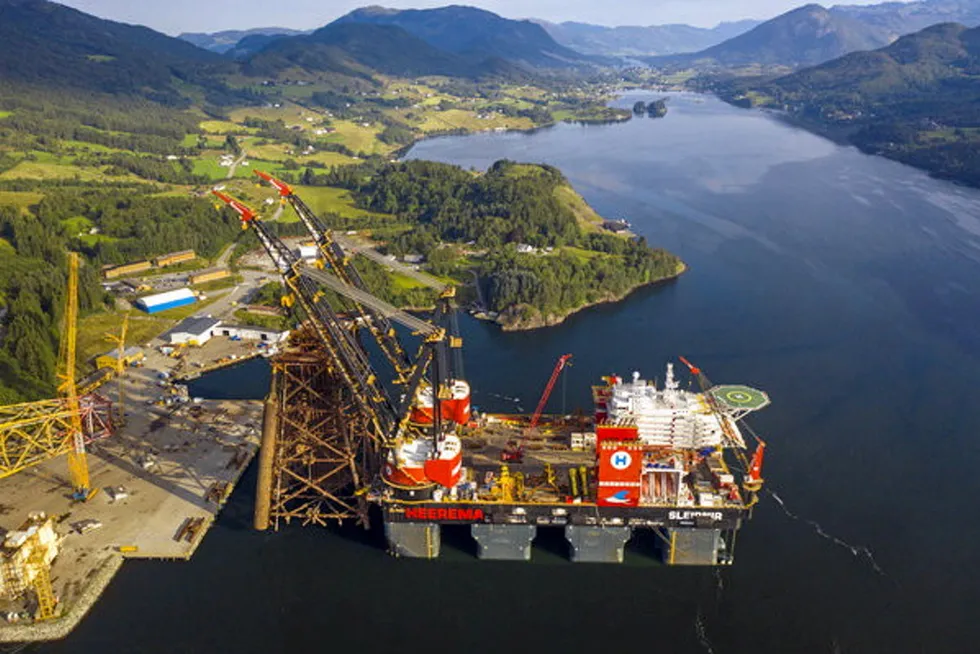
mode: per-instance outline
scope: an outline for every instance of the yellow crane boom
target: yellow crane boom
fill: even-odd
[[[77,252],[68,252],[68,274],[63,335],[59,350],[59,378],[61,382],[58,389],[60,395],[64,400],[69,413],[69,429],[66,440],[72,444],[68,450],[68,465],[73,491],[73,498],[84,501],[91,495],[89,473],[87,462],[81,418],[81,412],[76,385],[76,355],[78,300],[78,276],[79,258]]]

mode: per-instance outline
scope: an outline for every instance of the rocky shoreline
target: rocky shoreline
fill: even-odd
[[[559,325],[572,315],[591,307],[622,301],[638,289],[645,287],[666,284],[677,279],[688,269],[685,263],[681,262],[677,271],[670,275],[637,285],[618,295],[607,296],[597,301],[585,304],[561,314],[551,314],[544,316],[532,308],[525,305],[511,307],[503,312],[495,319],[485,318],[494,322],[501,326],[502,331],[509,332],[526,331]],[[528,309],[534,311],[534,315],[530,317],[521,316]]]

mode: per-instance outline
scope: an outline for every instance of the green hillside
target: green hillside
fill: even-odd
[[[804,121],[837,129],[862,149],[921,167],[939,176],[980,186],[980,39],[980,28],[968,29],[961,25],[948,23],[931,27],[900,39],[888,47],[872,52],[860,52],[768,82],[736,82],[722,89],[724,96],[737,103],[785,109]]]

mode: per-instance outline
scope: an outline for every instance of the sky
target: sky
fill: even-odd
[[[709,28],[720,22],[746,18],[767,19],[806,3],[807,0],[439,0],[365,0],[291,0],[287,3],[258,0],[168,0],[161,2],[150,0],[56,0],[61,3],[100,17],[123,22],[141,24],[172,35],[184,32],[211,32],[229,29],[276,26],[303,29],[317,28],[354,9],[371,3],[396,8],[427,8],[456,3],[478,6],[509,18],[537,18],[558,22],[571,20],[604,25],[651,25],[680,22]],[[880,0],[846,0],[843,4],[874,4]]]

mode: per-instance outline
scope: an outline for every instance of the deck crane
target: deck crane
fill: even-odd
[[[372,426],[371,438],[377,448],[386,450],[388,461],[387,469],[393,467],[400,470],[397,453],[408,444],[414,447],[412,453],[424,452],[428,458],[439,458],[450,440],[443,429],[440,401],[434,402],[432,419],[430,425],[419,425],[412,419],[413,408],[426,381],[430,383],[437,397],[442,397],[448,381],[443,349],[447,341],[446,330],[416,318],[389,305],[360,289],[350,286],[338,277],[319,268],[303,264],[275,235],[271,234],[252,209],[235,199],[214,189],[214,194],[235,210],[241,218],[244,227],[253,229],[299,305],[307,315],[314,330],[325,347],[331,364],[342,376],[350,396],[368,416]],[[352,333],[345,328],[327,301],[321,285],[336,292],[381,316],[401,323],[416,331],[423,338],[419,354],[406,372],[404,393],[396,409],[381,385],[364,351]],[[431,440],[427,448],[417,448],[418,442]],[[458,451],[458,439],[453,444]],[[416,479],[408,474],[409,481]]]
[[[568,366],[573,354],[563,354],[557,361],[550,378],[544,390],[527,429],[519,442],[512,442],[501,454],[501,460],[507,462],[515,462],[519,463],[523,460],[524,450],[524,444],[527,438],[536,428],[556,383],[563,370]]]
[[[347,254],[319,218],[294,191],[290,185],[260,170],[254,170],[255,174],[272,185],[279,193],[282,202],[288,202],[312,237],[323,260],[336,276],[347,286],[366,291],[366,285]],[[405,381],[405,375],[411,367],[411,362],[405,350],[398,339],[393,326],[387,317],[368,306],[355,302],[355,307],[363,321],[374,337],[383,353],[401,377],[398,381]]]
[[[734,444],[742,441],[734,431],[726,413],[719,404],[718,399],[711,391],[715,387],[700,368],[691,363],[686,357],[680,355],[679,359],[697,380],[708,406],[717,418],[720,426],[727,439]],[[764,481],[761,474],[766,443],[749,427],[743,424],[756,441],[756,448],[752,456],[751,460],[747,460],[739,448],[734,448],[735,453],[745,468],[746,473],[743,483],[743,488],[751,493],[757,493],[762,487]]]

